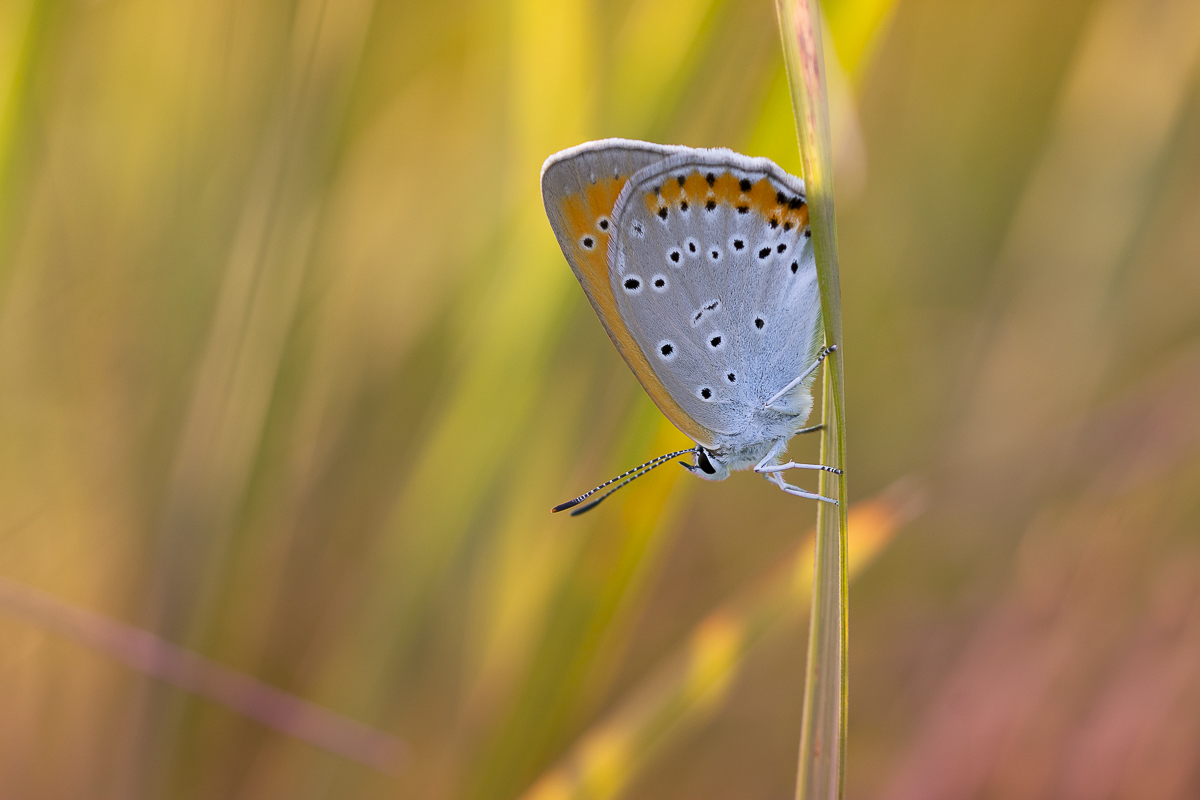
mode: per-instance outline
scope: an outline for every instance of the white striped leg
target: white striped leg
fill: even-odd
[[[779,440],[771,449],[766,456],[755,465],[754,471],[760,473],[777,473],[792,469],[806,469],[826,471],[838,475],[842,474],[842,470],[837,468],[814,464],[802,464],[792,461],[783,464],[769,465],[787,445],[786,440]]]
[[[837,345],[833,344],[823,349],[818,355],[814,363],[800,375],[795,378],[763,404],[764,409],[770,406],[798,385],[810,375],[819,367],[826,357],[837,350]]]
[[[764,478],[775,484],[784,492],[792,495],[838,505],[838,501],[818,494],[809,492],[791,484],[786,483],[778,472],[764,473]]]
[[[843,471],[840,469],[824,465],[808,464],[802,464],[791,461],[784,464],[765,466],[761,464],[755,467],[755,471],[761,473],[777,473],[792,469],[805,469],[826,471],[835,474],[840,475]]]

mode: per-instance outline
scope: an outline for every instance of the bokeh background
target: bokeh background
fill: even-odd
[[[745,473],[712,485],[665,467],[578,520],[549,515],[550,506],[683,441],[650,404],[608,341],[557,249],[537,194],[540,163],[559,148],[610,135],[742,150],[799,169],[772,3],[747,0],[0,0],[0,798],[790,798],[794,784],[806,637],[807,558],[814,508]],[[842,273],[852,538],[849,799],[985,798],[1194,798],[1200,795],[1200,5],[1193,0],[827,0]],[[794,457],[815,457],[814,442],[794,442]]]

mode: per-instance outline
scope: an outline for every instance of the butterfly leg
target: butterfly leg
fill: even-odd
[[[779,473],[791,469],[808,469],[825,471],[840,475],[843,471],[837,468],[814,464],[802,464],[792,461],[781,464],[772,464],[787,445],[786,440],[779,440],[771,449],[765,457],[756,464],[753,471],[763,474]]]
[[[775,484],[784,492],[796,496],[826,502],[834,505],[838,505],[838,501],[818,494],[809,492],[798,487],[785,482],[780,473],[776,472],[764,473],[764,478]]]
[[[787,446],[787,440],[779,440],[771,449],[763,459],[754,467],[754,471],[762,475],[769,481],[775,484],[784,492],[797,496],[826,502],[837,505],[837,501],[805,490],[785,482],[781,473],[789,469],[798,468],[822,470],[831,472],[835,474],[841,474],[842,470],[822,465],[799,464],[790,461],[784,464],[772,464]]]
[[[782,389],[763,404],[764,409],[770,406],[781,398],[798,385],[810,375],[821,365],[825,358],[838,349],[837,344],[827,346],[819,353],[814,363],[800,375],[791,381]]]
[[[807,469],[824,471],[839,475],[843,472],[841,469],[824,465],[808,464],[802,464],[791,461],[784,464],[774,465],[756,465],[755,471],[761,473],[777,473],[785,471],[789,469]]]

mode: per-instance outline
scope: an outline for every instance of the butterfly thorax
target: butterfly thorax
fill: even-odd
[[[809,386],[801,385],[787,400],[794,404],[795,414],[770,408],[758,410],[752,415],[745,428],[736,434],[721,436],[714,441],[711,447],[702,446],[714,471],[696,470],[696,474],[708,480],[722,480],[734,472],[753,468],[774,452],[771,458],[766,460],[767,465],[780,464],[786,449],[786,444],[806,423],[813,407],[813,399]]]

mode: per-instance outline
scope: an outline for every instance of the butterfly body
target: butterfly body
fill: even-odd
[[[562,250],[610,337],[646,391],[672,423],[697,443],[692,471],[709,480],[721,480],[735,470],[778,466],[789,440],[803,428],[813,408],[812,373],[821,357],[821,316],[804,185],[767,159],[749,158],[725,149],[692,149],[616,139],[590,143],[554,154],[542,169],[542,191],[547,213]],[[767,476],[785,486],[775,472]]]

